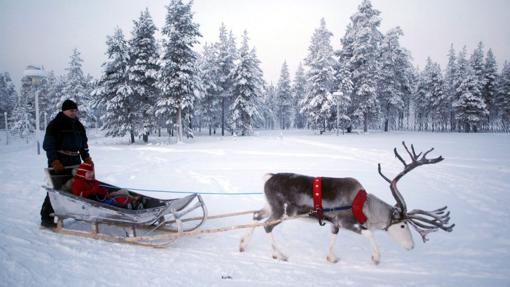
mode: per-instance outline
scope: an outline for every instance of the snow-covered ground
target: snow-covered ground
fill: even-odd
[[[329,226],[321,227],[314,221],[301,220],[288,222],[275,228],[274,234],[283,252],[290,257],[288,263],[271,259],[270,242],[262,229],[256,231],[245,254],[238,251],[239,240],[244,230],[179,239],[167,249],[159,249],[119,244],[56,234],[39,228],[39,210],[45,194],[41,187],[45,182],[43,172],[46,162],[44,154],[36,156],[34,144],[10,137],[10,145],[5,145],[4,134],[0,132],[0,286],[360,286],[510,286],[510,134],[457,134],[399,132],[317,136],[308,131],[272,132],[262,131],[251,137],[241,138],[200,136],[185,144],[168,143],[168,139],[156,139],[157,143],[128,145],[126,139],[109,139],[92,130],[89,143],[99,179],[119,186],[163,190],[236,193],[262,192],[264,174],[271,172],[294,172],[312,175],[344,177],[349,176],[359,179],[367,190],[388,202],[394,203],[389,189],[377,172],[377,163],[382,162],[384,173],[390,176],[401,171],[401,163],[393,156],[392,147],[400,147],[402,139],[421,150],[436,147],[430,157],[442,155],[446,158],[439,164],[417,168],[398,184],[410,209],[418,208],[432,210],[447,203],[456,226],[452,233],[438,232],[430,235],[430,241],[424,245],[415,233],[416,248],[411,251],[402,250],[383,231],[375,234],[382,253],[381,264],[376,266],[371,263],[369,246],[365,238],[347,231],[341,231],[335,249],[340,260],[336,265],[326,262]],[[204,195],[210,214],[261,208],[264,204],[263,195]],[[251,222],[250,215],[238,218],[208,221],[205,228]],[[152,193],[153,196],[170,197],[163,193]]]

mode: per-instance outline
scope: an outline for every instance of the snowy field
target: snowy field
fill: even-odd
[[[382,162],[385,175],[392,176],[401,170],[401,163],[393,156],[392,147],[401,147],[400,142],[414,143],[417,150],[436,149],[429,157],[443,155],[444,161],[435,165],[417,168],[401,180],[399,187],[410,209],[417,208],[431,210],[447,204],[452,212],[452,219],[456,226],[452,234],[441,231],[429,235],[430,241],[424,244],[415,232],[415,250],[406,251],[393,243],[383,231],[374,233],[381,250],[381,265],[372,265],[367,239],[347,231],[340,231],[335,250],[340,260],[336,265],[326,262],[327,249],[330,233],[328,226],[320,227],[315,221],[305,220],[290,221],[275,228],[274,234],[283,252],[290,257],[288,263],[271,259],[270,241],[261,228],[256,231],[245,254],[238,251],[240,237],[244,234],[244,230],[179,239],[166,250],[113,243],[56,234],[39,228],[39,211],[45,195],[41,186],[45,183],[43,168],[46,164],[45,155],[36,156],[34,144],[12,138],[9,145],[5,145],[4,133],[0,134],[0,286],[464,286],[510,286],[510,134],[457,134],[396,132],[387,134],[379,133],[316,136],[307,131],[291,131],[286,133],[261,131],[254,136],[244,138],[200,136],[184,144],[168,143],[167,139],[155,139],[159,143],[127,145],[127,139],[104,138],[92,130],[89,142],[92,157],[96,164],[98,179],[123,187],[204,192],[247,193],[262,192],[264,174],[271,172],[295,172],[309,175],[357,178],[369,192],[392,204],[393,200],[389,189],[377,172],[377,163]],[[256,209],[264,205],[263,195],[204,195],[210,214]],[[237,218],[207,221],[206,227],[212,227],[252,222],[249,215]],[[162,192],[151,196],[171,197]]]

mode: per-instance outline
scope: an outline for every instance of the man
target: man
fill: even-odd
[[[88,149],[86,132],[84,127],[77,118],[78,108],[76,103],[68,99],[62,105],[62,112],[58,113],[56,117],[49,123],[44,137],[43,148],[46,152],[48,160],[48,166],[52,168],[57,173],[63,172],[65,166],[79,165],[82,158],[85,163],[93,165]],[[45,227],[55,227],[54,219],[51,215],[54,211],[51,204],[48,194],[47,194],[41,209],[41,225]]]

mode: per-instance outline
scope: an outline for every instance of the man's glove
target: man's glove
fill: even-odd
[[[60,161],[58,160],[53,160],[51,163],[51,167],[53,168],[55,172],[59,173],[64,171],[64,167]]]
[[[91,157],[86,157],[88,158],[84,159],[84,162],[93,166],[94,164]]]

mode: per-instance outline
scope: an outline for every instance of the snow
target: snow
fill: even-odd
[[[245,253],[238,252],[239,240],[246,231],[242,230],[178,239],[170,248],[158,249],[113,243],[56,234],[39,228],[39,210],[45,195],[41,186],[45,181],[42,169],[47,164],[44,154],[37,156],[34,143],[11,137],[7,146],[0,131],[0,190],[2,195],[0,209],[0,286],[308,286],[510,286],[510,211],[510,134],[417,133],[403,132],[319,136],[309,131],[257,131],[253,137],[220,137],[198,136],[184,144],[173,144],[166,138],[151,138],[156,143],[127,145],[128,138],[104,138],[100,132],[92,130],[89,134],[91,154],[96,164],[98,178],[116,185],[145,189],[235,193],[244,192],[251,193],[262,192],[264,174],[271,172],[295,172],[314,175],[358,178],[369,192],[388,202],[393,203],[389,189],[377,172],[377,163],[381,161],[384,174],[391,176],[401,171],[401,164],[392,154],[393,147],[401,148],[400,141],[412,142],[419,151],[435,147],[430,157],[442,155],[446,160],[435,165],[418,168],[402,179],[399,185],[409,209],[435,209],[447,203],[456,226],[452,234],[440,231],[429,235],[430,241],[424,244],[415,232],[415,249],[407,252],[393,242],[382,231],[374,233],[381,250],[381,264],[376,266],[371,263],[369,246],[366,238],[347,231],[340,231],[334,252],[341,260],[336,264],[327,263],[326,258],[330,234],[329,227],[320,227],[316,221],[306,220],[289,221],[275,228],[274,233],[280,248],[289,258],[288,262],[272,260],[269,237],[257,229]],[[263,195],[203,195],[210,214],[256,209],[264,206]],[[236,218],[207,221],[205,228],[252,222],[249,215]],[[173,195],[153,192],[153,196],[169,197]]]

